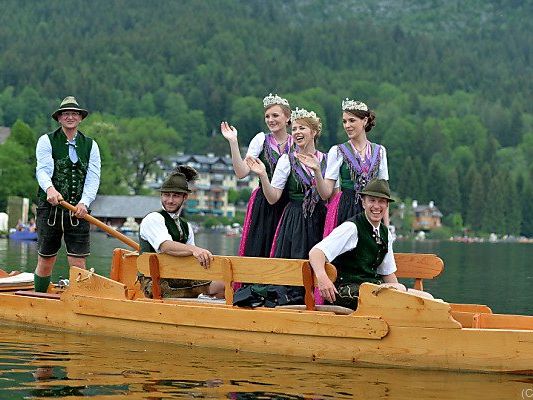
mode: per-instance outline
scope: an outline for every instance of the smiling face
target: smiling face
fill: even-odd
[[[286,130],[287,124],[290,118],[290,113],[288,116],[283,108],[279,105],[273,105],[266,109],[264,117],[265,117],[265,122],[268,127],[272,133],[275,133],[284,130]]]
[[[61,113],[58,117],[58,121],[64,129],[68,131],[75,130],[81,121],[82,117],[80,113],[76,111],[68,110]]]
[[[385,198],[377,197],[369,195],[363,195],[362,200],[362,204],[363,208],[368,219],[375,227],[378,227],[381,221],[385,215],[388,208],[389,201]]]
[[[344,129],[349,139],[354,139],[363,134],[365,134],[365,127],[368,121],[368,117],[361,118],[351,113],[344,111],[343,114],[342,121]]]
[[[182,206],[184,202],[188,196],[186,193],[168,192],[161,192],[161,202],[165,210],[169,213],[176,213]]]
[[[312,129],[306,124],[304,120],[299,119],[294,121],[292,125],[292,136],[296,145],[301,149],[307,148],[310,144],[314,144],[314,140],[317,134],[317,131]]]

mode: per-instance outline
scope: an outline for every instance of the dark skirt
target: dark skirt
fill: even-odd
[[[277,258],[304,259],[308,259],[310,249],[322,239],[326,212],[325,204],[321,201],[317,203],[312,214],[305,217],[302,207],[302,201],[298,201],[292,200],[286,207],[279,225],[275,241],[272,255]]]
[[[344,189],[341,193],[341,195],[338,206],[336,226],[338,226],[350,218],[357,215],[363,211],[362,203],[359,195],[357,201],[356,198],[355,190],[351,189]]]
[[[287,203],[287,193],[284,191],[279,201],[273,205],[269,204],[265,197],[261,187],[255,190],[250,199],[245,219],[245,223],[239,251],[239,256],[265,257],[269,257],[276,229],[284,208]]]
[[[345,189],[339,193],[337,193],[330,198],[327,205],[327,209],[326,220],[323,233],[323,237],[329,236],[330,232],[348,219],[362,212],[363,210],[360,198],[356,201],[355,191],[352,189]]]

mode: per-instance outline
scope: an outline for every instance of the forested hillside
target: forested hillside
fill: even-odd
[[[33,194],[36,186],[31,170],[32,140],[53,127],[50,115],[62,97],[72,94],[94,113],[81,126],[103,144],[104,176],[101,193],[140,192],[147,173],[156,168],[159,158],[180,152],[227,154],[228,148],[218,129],[221,120],[228,120],[239,129],[242,145],[263,127],[261,98],[272,91],[288,98],[292,105],[314,109],[325,122],[320,147],[324,150],[344,139],[339,102],[346,97],[361,99],[377,112],[377,124],[369,138],[387,146],[392,189],[403,199],[434,200],[450,224],[485,231],[533,236],[533,214],[530,205],[533,192],[533,79],[531,51],[533,40],[533,1],[477,0],[468,1],[406,0],[333,1],[319,0],[279,0],[81,1],[3,1],[0,22],[0,125],[12,127],[17,134],[0,147],[1,205],[8,194]],[[26,156],[24,175],[11,170]]]

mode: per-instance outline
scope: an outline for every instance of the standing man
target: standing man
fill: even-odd
[[[140,225],[140,240],[141,252],[154,252],[168,254],[174,256],[194,256],[203,268],[209,268],[213,255],[209,250],[196,246],[194,240],[194,233],[190,224],[181,217],[181,212],[190,191],[188,183],[197,179],[198,173],[194,168],[187,166],[179,166],[167,178],[160,189],[161,195],[162,210],[149,213],[142,221]],[[224,284],[220,281],[198,281],[179,279],[161,279],[162,297],[195,297],[202,294],[224,298]],[[152,297],[151,286],[151,279],[141,276],[140,280],[142,289],[147,297]]]
[[[390,232],[382,221],[388,210],[389,202],[395,201],[391,198],[388,181],[383,179],[374,179],[361,191],[363,212],[349,219],[337,227],[325,238],[311,249],[309,255],[310,263],[317,277],[319,291],[322,297],[331,303],[353,309],[357,309],[359,286],[364,282],[369,282],[395,288],[402,291],[407,291],[404,285],[398,282],[395,274],[396,268]],[[326,274],[324,267],[326,261],[332,262],[338,270],[338,279],[334,285]],[[432,298],[431,294],[409,288],[410,293],[423,297]]]
[[[98,146],[95,141],[78,131],[78,125],[88,115],[88,111],[80,107],[74,97],[68,96],[61,103],[58,109],[52,114],[52,118],[60,123],[60,127],[54,131],[39,137],[36,148],[36,175],[39,185],[37,215],[38,249],[38,261],[35,273],[35,292],[46,292],[51,279],[51,275],[61,244],[62,237],[64,237],[68,262],[70,266],[85,268],[86,258],[90,253],[89,223],[82,218],[88,213],[88,207],[96,197],[100,181],[101,160]],[[64,199],[78,208],[74,214],[58,205]]]

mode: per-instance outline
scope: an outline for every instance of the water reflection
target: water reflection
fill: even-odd
[[[174,345],[57,333],[0,326],[0,398],[67,397],[83,396],[106,399],[132,398],[145,399],[200,398],[251,399],[410,399],[414,398],[437,399],[467,399],[478,398],[489,399],[520,398],[523,389],[533,388],[533,378],[506,375],[484,374],[450,373],[401,369],[359,368],[352,365],[336,363],[320,363],[286,357],[246,354],[210,349],[191,348]]]

